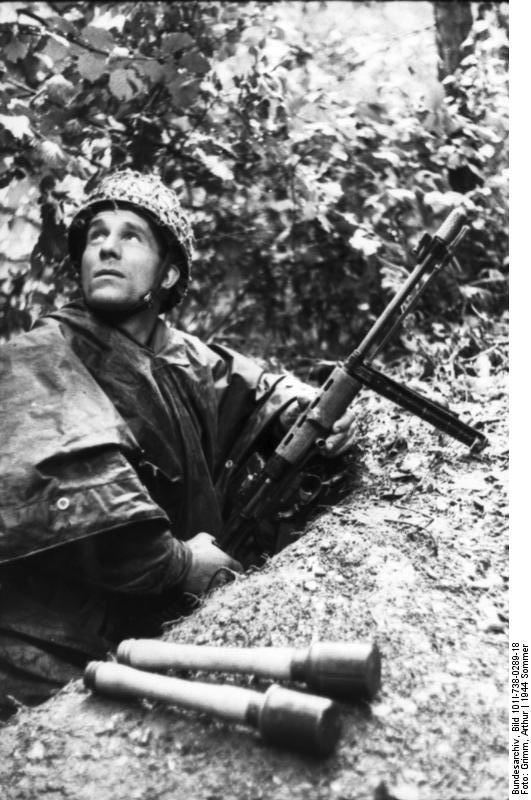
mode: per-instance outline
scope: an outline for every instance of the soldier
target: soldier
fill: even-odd
[[[251,360],[227,348],[205,343],[164,323],[158,316],[178,303],[188,287],[192,254],[192,230],[175,194],[155,176],[124,170],[102,180],[76,215],[69,230],[70,257],[80,274],[82,298],[38,320],[31,331],[7,343],[0,355],[1,394],[0,427],[4,440],[0,452],[0,695],[5,706],[10,695],[26,703],[39,702],[73,677],[78,677],[87,660],[101,657],[127,635],[156,635],[157,623],[186,594],[200,595],[215,582],[220,571],[240,571],[240,565],[215,545],[215,536],[220,533],[231,475],[258,443],[279,441],[296,400],[311,397],[314,390],[290,377],[268,374]],[[345,414],[327,443],[331,454],[342,452],[353,442],[352,413]]]

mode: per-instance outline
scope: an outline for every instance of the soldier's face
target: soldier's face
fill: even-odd
[[[81,275],[83,292],[88,304],[95,309],[112,311],[126,309],[139,301],[145,294],[151,290],[162,268],[163,256],[155,233],[148,221],[133,211],[126,209],[112,209],[101,211],[94,216],[88,227],[86,244],[81,263]]]

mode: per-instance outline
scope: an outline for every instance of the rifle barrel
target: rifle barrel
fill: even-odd
[[[462,209],[454,209],[442,223],[423,252],[422,260],[408,277],[358,346],[354,350],[345,362],[345,369],[349,372],[364,359],[372,359],[376,353],[380,351],[401,322],[418,300],[428,281],[447,261],[452,254],[452,243],[461,236],[461,231],[466,222],[466,216]]]

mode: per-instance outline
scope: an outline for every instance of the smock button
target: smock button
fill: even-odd
[[[62,511],[67,509],[70,505],[70,501],[66,497],[62,497],[57,500],[56,505],[57,508]]]

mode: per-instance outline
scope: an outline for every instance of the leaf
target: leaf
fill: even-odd
[[[423,465],[424,461],[422,457],[418,455],[412,454],[408,454],[402,461],[398,467],[402,472],[416,474]]]
[[[232,180],[234,177],[233,173],[226,163],[222,161],[216,156],[206,154],[201,148],[196,148],[193,155],[198,158],[211,173],[222,180]]]
[[[338,160],[343,161],[348,161],[348,156],[344,149],[337,143],[339,142],[334,142],[330,150],[330,155]]]
[[[217,78],[221,84],[222,91],[228,91],[234,88],[234,76],[233,72],[225,62],[217,62],[213,67]]]
[[[112,50],[110,54],[111,60],[116,61],[123,59],[128,59],[130,56],[130,52],[128,48],[117,45],[115,45]]]
[[[29,42],[13,37],[7,46],[3,47],[3,55],[10,61],[15,62],[23,58],[27,55],[29,48]]]
[[[70,47],[66,40],[60,39],[51,34],[46,44],[45,48],[41,51],[43,55],[51,59],[56,64],[64,59],[70,53]]]
[[[91,53],[85,53],[78,57],[77,66],[79,72],[82,77],[92,82],[98,79],[102,74],[108,70],[108,65],[104,56]]]
[[[328,219],[325,214],[321,213],[317,213],[316,217],[318,221],[326,232],[330,233],[332,231],[332,227]]]
[[[163,38],[161,49],[163,53],[173,53],[184,48],[190,47],[191,45],[195,44],[195,40],[187,33],[173,33],[164,35]]]
[[[105,151],[111,144],[111,139],[107,136],[103,136],[101,137],[92,139],[88,145],[92,155],[99,154]]]
[[[491,143],[486,143],[479,148],[479,153],[483,160],[487,160],[493,158],[495,154],[495,149]]]
[[[419,789],[417,786],[411,783],[400,782],[393,786],[389,795],[397,800],[420,800],[421,796]]]
[[[121,100],[129,100],[133,95],[133,91],[128,81],[127,69],[118,69],[111,72],[109,83],[109,87],[114,96]]]
[[[462,67],[477,65],[478,61],[477,56],[473,54],[471,54],[461,60],[460,65]]]
[[[384,510],[382,515],[384,520],[394,522],[398,521],[402,517],[402,510],[393,506],[389,506]]]
[[[466,474],[460,474],[457,480],[458,480],[459,489],[467,492],[478,492],[481,496],[488,495],[491,491],[491,487],[486,481],[484,476],[478,471],[468,473]]]
[[[385,149],[381,149],[373,153],[373,156],[378,159],[385,161],[391,164],[393,167],[398,168],[401,162],[400,157],[394,152],[390,150]]]
[[[444,193],[436,191],[432,191],[424,194],[423,200],[425,204],[431,206],[435,213],[448,210],[448,209],[456,207],[462,203],[462,195],[456,192],[449,191]]]
[[[26,755],[29,760],[39,761],[43,759],[46,753],[43,743],[39,739],[38,741],[33,742],[31,747],[27,751]]]
[[[482,287],[470,285],[464,285],[460,287],[460,291],[462,295],[469,299],[477,301],[477,300],[488,301],[489,297],[491,296],[489,290]]]
[[[375,254],[380,247],[380,242],[376,239],[370,237],[359,227],[347,243],[355,250],[362,253],[365,256],[370,256]]]
[[[0,6],[0,24],[16,23],[18,19],[17,10],[17,6],[21,6],[23,4],[6,3],[2,3]]]
[[[49,78],[45,83],[47,96],[54,102],[63,105],[67,104],[72,98],[76,94],[76,90],[73,84],[62,76],[57,74]]]
[[[26,177],[20,180],[13,180],[0,190],[0,204],[9,208],[14,212],[19,208],[35,202],[38,193],[31,179]]]
[[[81,31],[81,35],[85,41],[86,41],[93,47],[102,50],[108,51],[112,50],[115,44],[115,40],[111,33],[104,29],[94,26],[87,26]]]
[[[341,216],[348,223],[354,227],[359,227],[359,220],[356,215],[350,212],[338,212],[339,216]]]
[[[192,52],[184,55],[179,62],[179,66],[184,68],[191,72],[199,74],[204,74],[210,70],[210,62],[198,52]]]
[[[22,217],[15,216],[11,218],[9,225],[0,227],[0,251],[3,253],[9,253],[9,259],[16,261],[27,261],[35,244],[39,238],[40,226],[36,221],[31,221]],[[7,274],[4,279],[8,278]]]
[[[199,90],[200,81],[196,79],[183,82],[182,76],[167,86],[172,96],[173,102],[176,108],[182,108],[191,105],[194,101]]]
[[[83,128],[76,119],[72,120],[70,112],[65,107],[59,108],[55,106],[49,106],[47,111],[41,114],[39,122],[39,133],[45,138],[55,138],[62,135],[68,125],[69,134],[75,134],[76,128],[78,129],[78,134]]]
[[[76,177],[68,173],[61,181],[56,183],[56,191],[67,194],[70,201],[76,205],[80,205],[85,195],[85,185],[86,181],[78,177]]]
[[[300,204],[301,212],[303,219],[308,220],[314,220],[318,212],[317,204],[310,200],[302,199]]]
[[[30,126],[30,122],[28,116],[20,115],[8,116],[0,113],[0,124],[14,136],[15,138],[22,139],[25,135],[33,139],[33,134]]]
[[[45,164],[51,167],[58,167],[64,165],[67,159],[65,154],[59,144],[50,140],[46,140],[39,143],[37,150]]]
[[[124,69],[117,69],[110,74],[109,87],[114,96],[121,100],[130,100],[135,93],[133,88],[131,85],[131,80],[138,86],[134,73],[130,70]]]
[[[399,201],[414,202],[416,201],[416,197],[413,191],[405,189],[399,188],[388,189],[388,195],[394,198]]]
[[[127,126],[117,120],[110,114],[107,118],[107,124],[109,128],[122,132],[124,132],[127,130]]]
[[[95,20],[95,26],[107,30],[115,28],[120,32],[123,30],[124,25],[127,20],[127,16],[123,13],[121,11],[119,7],[115,7],[114,4],[110,4],[110,8],[103,13],[100,13]]]
[[[475,33],[482,33],[488,30],[489,26],[489,22],[484,19],[477,19],[473,25],[473,29]]]
[[[165,68],[157,60],[152,60],[135,63],[137,70],[143,75],[148,78],[151,83],[155,84],[161,81],[165,75]]]
[[[55,16],[53,22],[56,31],[59,31],[65,34],[77,35],[78,32],[75,25],[71,21],[66,19],[63,17]]]
[[[478,377],[483,378],[488,378],[491,374],[491,362],[489,356],[486,352],[482,352],[476,357],[474,364]]]
[[[337,201],[343,194],[343,190],[340,183],[336,181],[326,181],[318,184],[319,189],[322,199],[327,203],[331,204]]]

